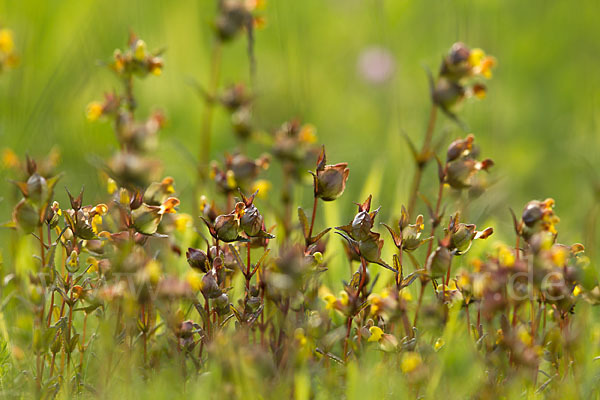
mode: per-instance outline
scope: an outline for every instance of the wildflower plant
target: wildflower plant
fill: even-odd
[[[390,374],[413,397],[429,397],[436,392],[448,360],[467,352],[486,373],[478,375],[476,398],[509,397],[508,384],[524,385],[530,393],[551,387],[560,394],[562,382],[579,382],[582,361],[574,308],[579,302],[599,303],[598,275],[581,244],[560,244],[553,199],[527,202],[519,218],[513,211],[514,244],[480,245],[494,233],[494,227],[477,228],[463,208],[457,209],[444,192],[471,190],[482,174],[492,173],[493,161],[481,157],[473,133],[448,143],[444,160],[432,143],[437,108],[458,121],[457,106],[468,96],[484,97],[483,79],[489,79],[496,59],[459,42],[451,47],[431,85],[432,112],[421,152],[412,147],[416,171],[407,206],[395,211],[397,217],[384,221],[370,194],[344,226],[323,227],[318,211],[319,202],[350,203],[345,190],[350,178],[348,162],[328,164],[325,147],[316,145],[316,127],[292,119],[271,132],[251,119],[254,93],[242,82],[221,89],[217,70],[212,70],[209,89],[201,89],[205,108],[198,161],[198,175],[189,204],[178,193],[174,178],[162,175],[161,163],[152,155],[166,117],[158,110],[141,119],[134,90],[139,81],[158,78],[165,67],[160,51],[150,51],[144,41],[131,33],[125,49],[116,51],[106,65],[122,86],[86,108],[87,119],[110,121],[116,138],[115,154],[97,165],[108,189],[101,201],[90,201],[85,190],[67,189],[68,205],[57,202],[59,175],[54,160],[21,160],[13,153],[3,155],[20,174],[14,182],[21,196],[5,226],[36,245],[28,274],[4,275],[3,303],[31,316],[30,335],[5,339],[28,356],[5,362],[20,370],[24,391],[40,398],[120,395],[115,382],[130,379],[149,384],[163,374],[181,385],[177,393],[191,393],[207,381],[220,383],[215,397],[291,397],[299,387],[315,398],[321,391],[340,396],[359,363]],[[214,25],[213,68],[219,69],[221,48],[244,33],[253,44],[253,29],[260,24],[258,1],[219,0]],[[211,159],[210,143],[212,110],[217,104],[229,112],[237,149]],[[332,261],[334,240],[343,243],[350,269],[342,282],[331,282]],[[437,197],[431,202],[420,186],[430,160],[436,160]],[[312,211],[307,213],[304,204],[294,204],[294,192],[305,187],[312,195]],[[0,30],[0,62],[11,52],[5,30]],[[265,172],[272,160],[283,181],[268,182]],[[262,393],[247,392],[256,381],[265,386]],[[428,211],[428,217],[416,213],[417,205]],[[280,191],[280,197],[267,190],[272,186]],[[537,381],[540,374],[549,378],[544,384]],[[312,188],[303,182],[312,175]],[[192,208],[195,216],[180,212]]]

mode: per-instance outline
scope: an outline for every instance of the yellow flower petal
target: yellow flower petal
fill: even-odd
[[[476,48],[471,50],[468,61],[470,65],[475,66],[479,66],[484,58],[485,58],[485,53],[482,49]]]
[[[368,342],[377,342],[382,338],[383,334],[383,333],[382,329],[376,326],[373,326],[369,328],[369,333],[370,331],[371,335],[368,339]]]

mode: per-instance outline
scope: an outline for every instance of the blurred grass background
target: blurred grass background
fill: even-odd
[[[513,237],[508,207],[519,211],[529,199],[556,198],[562,241],[584,241],[584,229],[594,202],[591,178],[599,166],[597,134],[600,54],[598,15],[600,6],[597,1],[563,2],[500,0],[471,1],[341,0],[269,1],[264,12],[266,27],[256,33],[257,84],[258,101],[255,119],[267,130],[273,130],[284,121],[295,117],[314,124],[332,162],[349,161],[351,172],[347,192],[336,206],[337,216],[325,216],[331,222],[349,219],[354,205],[368,190],[380,188],[373,203],[383,205],[382,221],[398,217],[400,204],[406,202],[413,168],[403,132],[421,145],[430,106],[424,65],[435,72],[443,55],[455,40],[484,49],[499,60],[485,100],[468,102],[460,114],[482,146],[482,154],[496,161],[492,176],[499,182],[475,205],[474,222],[496,221],[505,238]],[[7,147],[41,158],[55,145],[62,149],[62,170],[67,172],[60,185],[76,189],[86,183],[88,202],[100,197],[97,172],[88,164],[91,156],[108,157],[117,143],[109,123],[88,123],[83,113],[87,104],[120,85],[111,72],[98,66],[98,60],[109,60],[115,47],[124,48],[129,30],[133,30],[153,48],[166,48],[163,76],[136,82],[141,117],[157,106],[165,111],[169,123],[161,133],[160,155],[165,165],[165,173],[174,176],[186,211],[191,211],[190,200],[203,106],[189,80],[207,85],[215,1],[166,2],[154,0],[94,1],[1,0],[0,22],[14,30],[22,65],[0,77],[0,148]],[[396,63],[393,79],[379,86],[367,83],[356,71],[360,53],[372,45],[389,49]],[[224,49],[222,84],[249,80],[246,40],[239,40]],[[217,158],[236,143],[226,113],[218,110],[215,126],[213,156]],[[9,220],[12,207],[9,172],[0,171],[0,221]],[[437,125],[436,137],[446,134],[444,146],[452,139],[466,134],[444,116]],[[433,196],[435,170],[427,169],[433,185],[422,188],[425,194]],[[66,202],[66,195],[59,189],[58,199]],[[307,188],[303,204],[309,205]],[[256,155],[262,151],[258,146],[251,151]]]

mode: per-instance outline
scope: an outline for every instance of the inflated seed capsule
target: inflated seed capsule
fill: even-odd
[[[222,292],[218,285],[216,280],[213,274],[208,273],[203,276],[202,281],[202,285],[201,292],[205,297],[210,299],[214,299],[221,296]]]
[[[367,211],[361,211],[357,213],[351,224],[352,230],[352,237],[356,240],[365,240],[369,238],[370,231],[373,226],[373,221],[370,215]]]
[[[534,225],[538,221],[542,218],[543,214],[543,210],[542,209],[539,201],[530,201],[526,206],[524,210],[522,215],[522,219],[525,224],[530,227]]]
[[[452,255],[450,251],[445,247],[439,246],[429,257],[427,261],[427,269],[431,277],[436,278],[442,277],[446,274],[451,261]]]
[[[365,240],[359,241],[359,247],[360,255],[366,260],[372,262],[379,261],[381,254],[381,241],[373,233]]]
[[[223,308],[229,305],[229,298],[227,294],[223,293],[218,297],[216,298],[215,303],[218,309],[219,308]]]
[[[28,198],[32,200],[35,204],[44,201],[48,193],[48,186],[45,178],[38,174],[34,172],[27,181],[27,190]]]
[[[226,215],[219,215],[215,220],[214,226],[216,233],[218,239],[227,242],[231,242],[235,241],[238,237],[239,231],[239,221],[234,214],[228,214]]]
[[[469,250],[476,233],[475,230],[476,226],[472,224],[466,224],[460,223],[457,227],[455,231],[451,235],[451,243],[453,247],[457,249],[459,255]]]
[[[317,170],[315,181],[315,195],[325,201],[332,201],[338,198],[344,191],[349,173],[348,164],[346,163],[339,163],[334,165],[327,165],[321,170]]]
[[[254,204],[250,204],[252,205],[246,207],[244,214],[241,218],[240,223],[242,229],[247,236],[252,237],[259,235],[262,229],[264,219]]]
[[[186,255],[187,260],[189,265],[194,269],[202,272],[207,273],[209,269],[209,265],[208,258],[207,254],[203,251],[198,249],[192,248],[188,248]]]

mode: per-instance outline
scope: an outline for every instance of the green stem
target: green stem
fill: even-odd
[[[413,178],[409,201],[408,204],[408,211],[409,215],[412,215],[414,211],[422,177],[422,173],[429,159],[428,155],[430,148],[435,126],[437,114],[437,106],[433,104],[430,112],[428,124],[424,142],[420,152],[417,156],[419,158],[416,160],[417,167]]]
[[[307,245],[308,245],[312,238],[312,233],[313,231],[316,214],[317,207],[318,203],[318,197],[315,196],[314,199],[312,214],[310,227],[309,230],[307,241]]]

